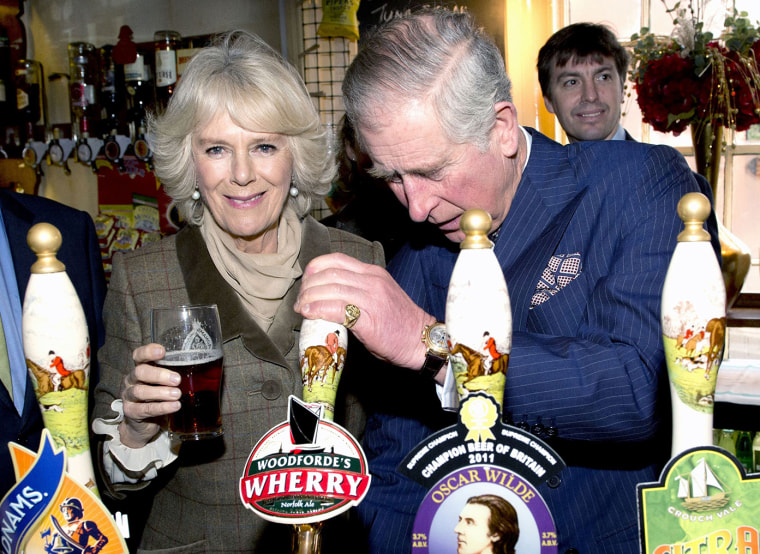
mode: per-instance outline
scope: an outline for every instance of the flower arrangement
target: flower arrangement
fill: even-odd
[[[748,21],[746,12],[734,13],[725,19],[724,30],[720,37],[714,38],[712,33],[704,30],[704,23],[701,19],[702,6],[695,7],[691,0],[687,8],[681,8],[679,3],[667,10],[673,19],[674,29],[670,37],[655,36],[646,27],[632,36],[633,58],[631,73],[644,121],[652,125],[658,131],[679,134],[690,125],[708,123],[742,132],[760,121],[760,31]]]

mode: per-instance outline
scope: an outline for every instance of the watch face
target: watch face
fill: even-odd
[[[429,336],[432,343],[437,346],[444,350],[448,349],[447,340],[447,335],[445,325],[441,324],[434,324],[429,330]]]

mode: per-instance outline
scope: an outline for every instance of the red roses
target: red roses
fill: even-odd
[[[726,29],[720,42],[712,40],[712,33],[703,33],[701,23],[690,22],[694,39],[692,49],[686,49],[674,39],[669,39],[664,43],[643,29],[641,36],[634,34],[634,66],[631,73],[644,121],[658,131],[679,134],[694,122],[708,120],[741,132],[760,121],[760,39],[757,31],[745,18],[735,16],[726,19]],[[683,25],[684,19],[674,19],[676,25]]]

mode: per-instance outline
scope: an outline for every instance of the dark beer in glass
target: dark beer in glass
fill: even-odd
[[[211,358],[207,356],[200,356],[195,359],[183,353],[169,353],[163,360],[159,361],[158,365],[181,374],[180,389],[182,393],[180,400],[181,410],[169,415],[169,431],[183,440],[209,438],[223,434],[221,417],[220,400],[223,357]]]
[[[169,431],[172,436],[184,440],[195,440],[218,437],[223,434],[221,415],[221,388],[223,361],[221,326],[216,305],[204,306],[185,306],[153,309],[151,315],[151,329],[153,342],[160,344],[166,349],[165,357],[156,364],[180,374],[181,406],[179,411],[169,415]]]

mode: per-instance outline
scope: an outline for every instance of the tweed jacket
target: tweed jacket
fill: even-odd
[[[237,295],[215,268],[197,227],[187,227],[175,235],[114,259],[113,270],[105,305],[106,343],[99,353],[102,366],[102,377],[96,393],[95,417],[114,418],[110,404],[118,397],[122,379],[133,367],[132,350],[150,342],[150,308],[187,304],[217,303],[223,332],[224,370],[221,407],[225,434],[221,439],[182,444],[178,460],[161,470],[150,486],[152,503],[138,552],[279,552],[289,546],[289,526],[268,523],[244,507],[239,497],[239,481],[251,450],[266,431],[287,419],[287,400],[289,395],[301,396],[302,388],[298,356],[298,340],[302,317],[292,309],[300,287],[298,280],[287,294],[268,333],[264,332],[247,313]],[[299,262],[302,268],[314,257],[331,252],[342,252],[367,263],[384,264],[381,245],[335,229],[328,229],[308,216],[304,221]],[[359,404],[346,398],[340,391],[336,419],[358,437],[363,430],[364,413]],[[124,494],[130,486],[111,486],[108,493],[117,497]]]

